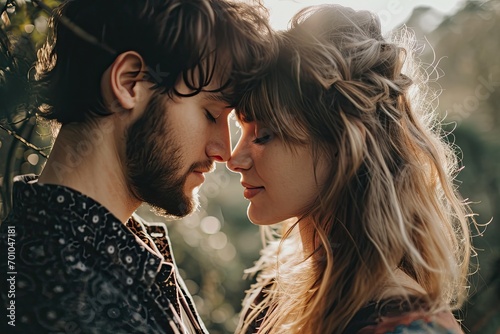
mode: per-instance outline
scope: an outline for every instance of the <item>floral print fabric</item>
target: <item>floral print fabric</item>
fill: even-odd
[[[37,184],[35,176],[17,177],[14,187],[12,212],[0,227],[0,246],[4,255],[7,248],[7,229],[15,225],[16,273],[16,327],[8,326],[6,320],[1,320],[0,333],[184,333],[186,327],[193,328],[188,333],[207,333],[197,314],[190,297],[179,275],[171,253],[166,229],[163,224],[147,224],[136,217],[123,224],[104,207],[90,198],[76,191],[62,186]],[[7,257],[3,255],[0,259],[2,309],[7,306],[6,285]]]

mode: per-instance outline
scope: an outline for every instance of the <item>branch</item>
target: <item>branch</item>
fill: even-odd
[[[5,131],[26,146],[36,151],[42,156],[45,158],[49,158],[47,154],[42,151],[48,148],[40,148],[33,144],[27,141],[27,140],[20,136],[15,132],[5,127],[1,124],[0,125],[0,129],[4,130]]]
[[[117,52],[106,44],[102,43],[95,37],[88,33],[79,26],[71,21],[70,19],[62,15],[56,17],[65,27],[71,31],[77,36],[87,42],[100,48],[108,53],[113,56],[117,56]],[[40,0],[31,0],[50,16],[54,14],[52,9]]]

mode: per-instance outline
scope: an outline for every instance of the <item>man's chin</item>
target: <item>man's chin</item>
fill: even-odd
[[[173,206],[172,203],[165,204],[160,206],[148,203],[155,214],[159,216],[165,217],[171,219],[180,219],[189,215],[199,208],[200,204],[198,194],[194,194],[190,197],[187,197],[186,200]]]
[[[184,215],[184,217],[189,215],[198,210],[199,210],[200,206],[200,204],[199,195],[197,189],[199,188],[196,188],[193,192],[190,197],[189,208],[188,207],[189,211]]]

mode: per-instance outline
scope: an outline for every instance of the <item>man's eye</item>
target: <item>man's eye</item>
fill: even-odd
[[[207,109],[205,109],[205,113],[206,117],[210,122],[215,123],[216,123],[216,118],[214,117],[213,116]]]

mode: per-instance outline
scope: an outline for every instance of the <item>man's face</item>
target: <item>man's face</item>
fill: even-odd
[[[160,215],[182,217],[193,211],[198,201],[194,192],[204,181],[203,173],[213,170],[213,161],[226,162],[230,155],[230,139],[228,117],[231,110],[221,98],[220,93],[201,92],[195,96],[169,99],[166,95],[154,94],[143,114],[127,131],[126,162],[129,181],[131,191],[138,199],[151,205]],[[190,93],[182,84],[178,89],[181,93]],[[214,89],[209,86],[206,90]]]

